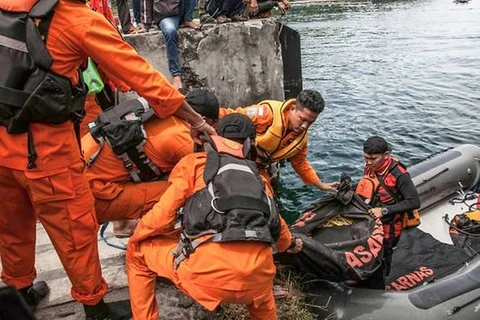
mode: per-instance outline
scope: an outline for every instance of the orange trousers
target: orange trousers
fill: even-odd
[[[161,181],[145,182],[139,183],[129,182],[122,185],[123,190],[115,197],[103,196],[93,191],[95,198],[95,208],[98,222],[101,224],[107,221],[115,221],[133,219],[138,219],[148,212],[158,201],[168,187],[168,181],[159,180]]]
[[[51,240],[67,274],[72,284],[71,295],[76,301],[89,305],[93,305],[100,301],[107,292],[107,285],[102,276],[98,252],[97,238],[98,226],[95,215],[93,197],[86,181],[83,176],[83,162],[79,162],[72,166],[50,171],[21,171],[0,167],[0,251],[2,263],[2,270],[1,277],[4,283],[19,289],[30,285],[36,277],[35,262],[36,224],[37,218],[45,229]]]
[[[272,285],[268,285],[259,289],[235,291],[189,284],[188,289],[181,285],[186,282],[179,278],[173,264],[173,253],[176,249],[178,242],[178,237],[159,237],[143,241],[138,245],[129,245],[126,256],[126,263],[132,311],[134,320],[158,320],[158,308],[155,296],[155,284],[157,276],[171,280],[176,287],[205,307],[205,303],[215,302],[217,304],[224,303],[245,304],[252,320],[275,320],[277,317]]]

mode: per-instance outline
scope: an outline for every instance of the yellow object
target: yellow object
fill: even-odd
[[[284,114],[285,109],[289,108],[295,103],[295,99],[291,99],[284,102],[270,100],[266,100],[259,103],[259,105],[266,105],[271,109],[273,116],[273,124],[262,134],[257,134],[256,140],[259,157],[257,158],[263,158],[268,159],[272,162],[290,158],[298,152],[303,149],[307,142],[308,134],[306,130],[292,141],[283,147],[280,147],[280,143],[283,137],[285,131]]]
[[[475,210],[477,211],[474,211],[466,213],[465,214],[469,219],[479,221],[480,223],[480,210]]]
[[[415,227],[419,225],[421,223],[419,211],[415,209],[411,212],[408,212],[404,213],[403,220],[403,228],[406,229],[411,227]]]
[[[338,215],[334,217],[330,219],[329,219],[318,226],[320,228],[338,227],[341,226],[352,225],[354,221],[353,219],[346,218],[339,215]]]

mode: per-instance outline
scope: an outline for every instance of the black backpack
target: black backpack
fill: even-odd
[[[141,182],[152,181],[165,178],[167,175],[152,163],[144,151],[144,144],[147,137],[143,124],[155,115],[153,111],[146,100],[142,98],[138,98],[132,100],[126,101],[108,109],[87,125],[92,136],[100,145],[98,150],[87,160],[87,167],[91,167],[99,155],[106,141],[109,144],[114,154],[123,161],[124,165],[129,172],[131,180],[135,182]]]
[[[78,86],[73,86],[68,78],[50,71],[53,60],[45,45],[50,25],[58,0],[39,0],[29,12],[13,12],[0,10],[0,64],[2,68],[0,75],[0,125],[7,127],[7,132],[12,134],[28,132],[29,123],[38,123],[57,124],[72,120],[78,123],[83,119],[86,90],[79,70],[79,82]],[[36,153],[32,143],[33,139],[29,133],[29,168],[35,168]]]
[[[175,255],[175,269],[191,253],[200,245],[205,242],[250,241],[256,241],[274,244],[280,233],[280,223],[278,211],[273,199],[267,196],[255,162],[242,157],[244,147],[230,140],[217,136],[211,136],[212,142],[206,145],[207,159],[204,174],[205,187],[193,194],[179,212],[179,218],[182,228],[181,239]],[[196,239],[207,234],[213,235],[203,242]],[[230,146],[237,150],[236,154],[232,154],[225,146]]]

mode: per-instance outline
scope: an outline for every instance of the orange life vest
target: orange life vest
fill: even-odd
[[[285,131],[284,115],[284,111],[294,103],[295,99],[291,99],[284,102],[270,100],[266,100],[259,103],[261,105],[267,105],[270,109],[273,115],[273,121],[271,126],[262,134],[257,134],[256,140],[257,144],[257,163],[265,165],[282,160],[289,159],[303,149],[307,142],[308,138],[308,134],[306,130],[292,141],[283,147],[279,147]]]
[[[364,199],[366,203],[374,207],[380,204],[380,201],[377,196],[377,193],[380,186],[381,185],[394,201],[398,201],[394,191],[389,188],[384,184],[382,185],[378,179],[378,176],[375,174],[365,174],[363,178],[358,182],[355,192],[359,195]],[[403,228],[408,228],[417,226],[421,223],[418,209],[403,213]],[[393,168],[400,164],[395,159],[382,176],[382,178],[386,177]]]

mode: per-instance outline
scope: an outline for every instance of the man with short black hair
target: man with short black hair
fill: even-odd
[[[211,312],[221,303],[245,304],[253,320],[276,320],[275,301],[273,295],[273,279],[276,272],[271,245],[275,243],[278,251],[299,252],[303,245],[301,239],[292,239],[289,229],[276,210],[271,194],[265,191],[254,162],[250,160],[250,145],[255,139],[255,126],[247,116],[235,114],[224,117],[218,123],[216,129],[218,136],[207,137],[206,152],[187,155],[175,167],[170,175],[168,188],[153,209],[142,218],[134,234],[130,239],[126,257],[129,288],[134,319],[149,320],[158,319],[158,309],[155,299],[155,280],[157,276],[169,279],[183,292],[187,294]],[[176,224],[182,227],[176,229]]]
[[[408,212],[420,208],[420,201],[417,190],[404,165],[390,155],[391,148],[384,138],[377,136],[372,136],[364,142],[363,147],[365,163],[364,176],[357,186],[356,191],[372,208],[368,211],[371,216],[382,221],[384,233],[384,240],[383,244],[384,252],[382,267],[377,270],[366,282],[368,287],[378,289],[385,289],[385,284],[384,279],[389,273],[394,249],[399,241],[403,226],[403,216]]]
[[[266,182],[269,189],[273,192],[271,184],[271,177],[268,171],[271,164],[280,162],[289,161],[296,172],[306,185],[315,185],[319,190],[335,191],[338,183],[328,183],[322,181],[307,159],[308,129],[316,120],[325,107],[325,101],[319,92],[314,90],[302,90],[296,99],[290,99],[284,102],[271,100],[266,100],[250,107],[231,109],[220,109],[220,116],[233,113],[246,114],[256,124],[257,158],[256,162],[261,170],[260,173]]]

